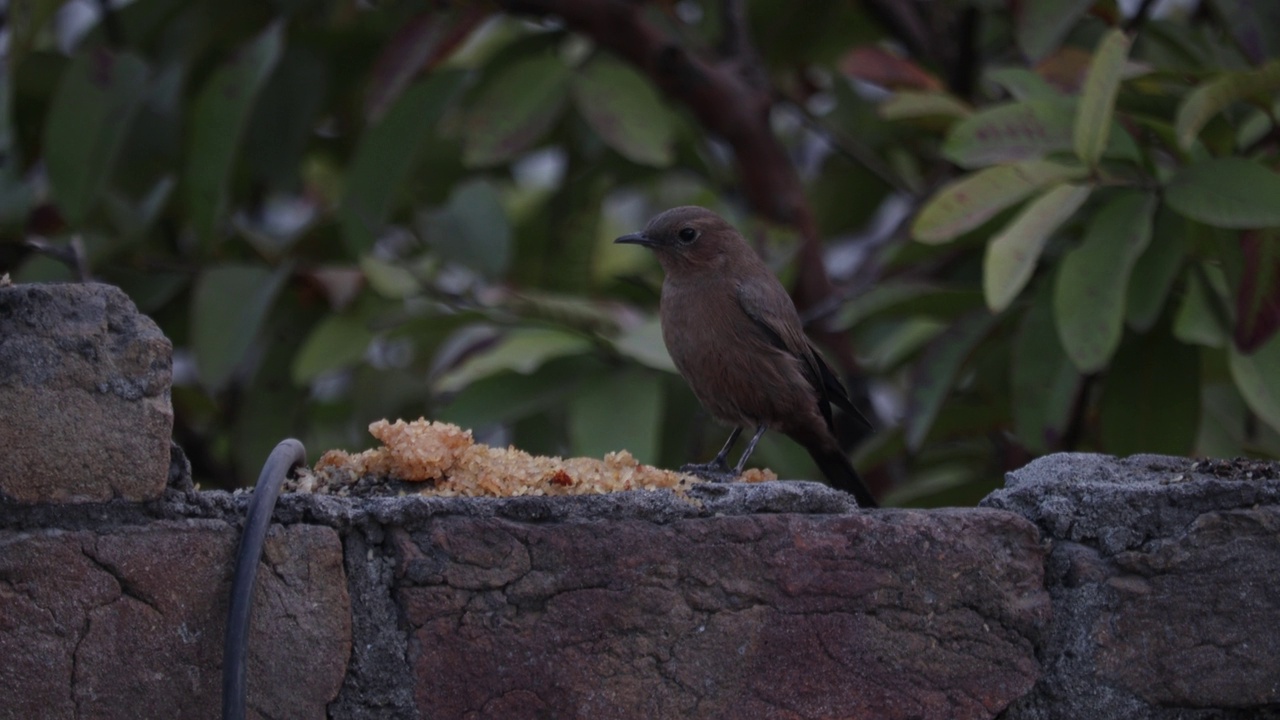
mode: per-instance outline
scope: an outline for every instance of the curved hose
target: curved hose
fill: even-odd
[[[251,499],[239,547],[224,640],[222,708],[224,720],[244,720],[246,713],[247,685],[247,644],[253,592],[259,562],[272,515],[285,478],[292,469],[306,463],[305,448],[297,439],[287,439],[280,442],[271,452],[263,467]]]

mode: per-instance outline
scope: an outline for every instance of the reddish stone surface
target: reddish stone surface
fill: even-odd
[[[1033,645],[1049,618],[1049,598],[1042,585],[1043,550],[1032,525],[1005,512],[971,511],[883,512],[835,516],[767,515],[710,518],[659,525],[638,521],[534,525],[489,518],[440,518],[421,531],[392,533],[398,557],[399,596],[412,631],[410,656],[422,716],[521,718],[552,712],[558,717],[597,718],[905,718],[909,717],[990,718],[1032,687],[1039,673]]]
[[[231,527],[220,521],[190,520],[103,531],[0,533],[0,717],[8,718],[219,718],[223,631],[232,565],[238,537]],[[350,611],[337,532],[327,528],[297,524],[287,529],[275,528],[269,537],[255,601],[250,652],[250,715],[261,717],[321,718],[341,685],[350,651]]]
[[[170,395],[172,345],[151,319],[141,314],[121,290],[102,284],[66,284],[62,285],[18,285],[0,288],[0,448],[4,448],[4,462],[0,464],[0,497],[23,503],[100,501],[115,498],[142,500],[159,497],[168,477],[173,419]]]

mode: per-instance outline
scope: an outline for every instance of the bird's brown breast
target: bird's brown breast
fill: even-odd
[[[803,376],[800,359],[773,345],[738,303],[735,284],[729,278],[712,276],[683,281],[668,276],[662,291],[661,316],[664,341],[677,368],[703,406],[716,418],[729,424],[750,427],[762,424],[777,428],[783,420],[799,416],[816,415],[816,393]]]

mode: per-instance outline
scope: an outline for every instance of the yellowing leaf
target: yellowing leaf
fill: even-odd
[[[931,244],[947,242],[985,222],[997,213],[1021,201],[1042,188],[1064,181],[1083,178],[1087,172],[1082,167],[1065,165],[1044,160],[1030,160],[987,168],[947,184],[922,208],[912,225],[912,235],[918,241]]]
[[[1089,185],[1058,184],[1027,205],[1015,219],[989,242],[984,260],[983,288],[988,307],[994,312],[1001,312],[1015,299],[1030,278],[1047,240],[1067,218],[1076,212],[1088,197],[1092,189]]]
[[[925,117],[963,118],[972,114],[973,110],[970,106],[949,93],[941,91],[898,91],[877,106],[878,115],[887,120],[896,120]]]
[[[1054,153],[1071,152],[1074,148],[1074,118],[1078,115],[1079,99],[1072,97],[1037,96],[1029,100],[992,105],[957,122],[951,128],[942,150],[945,157],[966,169],[1013,161],[1042,158]],[[1141,155],[1132,137],[1112,119],[1110,129],[1106,135],[1105,157],[1121,159],[1136,159]]]
[[[1203,127],[1216,115],[1234,102],[1260,96],[1265,99],[1280,89],[1280,59],[1276,59],[1258,68],[1246,71],[1225,73],[1199,86],[1186,96],[1178,110],[1175,124],[1178,143],[1185,150],[1189,149]]]
[[[1111,30],[1100,42],[1088,70],[1079,104],[1074,127],[1074,147],[1077,157],[1090,166],[1096,165],[1106,147],[1122,71],[1129,50],[1130,40],[1121,30]]]

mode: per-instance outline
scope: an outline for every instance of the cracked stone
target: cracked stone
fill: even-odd
[[[438,518],[419,530],[394,532],[402,604],[411,629],[410,654],[420,712],[439,717],[535,717],[539,707],[554,708],[565,717],[685,717],[718,718],[919,717],[990,718],[1031,687],[1040,672],[1033,648],[1050,615],[1042,584],[1043,551],[1032,526],[1004,512],[966,511],[861,513],[841,516],[762,515],[712,518],[661,525],[638,521],[534,525],[493,518]]]
[[[136,718],[140,707],[151,717],[212,718],[218,717],[223,632],[231,570],[239,535],[221,520],[187,520],[102,531],[0,532],[0,675],[0,718]],[[264,552],[266,567],[260,572],[250,638],[250,707],[258,717],[321,717],[343,683],[351,639],[350,613],[338,533],[327,527],[297,525],[273,528]]]
[[[982,504],[1017,511],[1038,524],[1052,543],[1046,576],[1055,618],[1044,649],[1045,672],[1035,691],[1010,709],[1008,720],[1117,720],[1133,718],[1172,720],[1276,717],[1280,696],[1280,596],[1274,588],[1280,564],[1280,463],[1189,459],[1149,455],[1118,458],[1088,454],[1059,454],[1042,458],[1009,475],[1006,489],[993,493]]]

